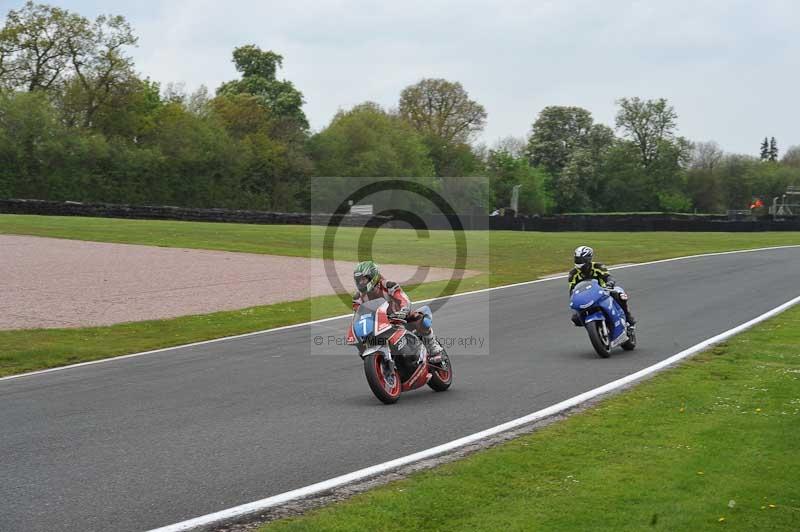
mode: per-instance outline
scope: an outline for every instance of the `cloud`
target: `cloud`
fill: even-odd
[[[306,97],[306,112],[315,130],[324,127],[337,110],[368,100],[393,108],[403,87],[427,76],[459,80],[474,98],[486,106],[489,116],[483,139],[490,143],[507,135],[525,135],[538,112],[546,105],[578,105],[590,109],[598,120],[613,126],[616,99],[623,96],[667,97],[678,111],[681,133],[695,140],[716,140],[728,151],[755,152],[763,135],[776,136],[783,146],[800,142],[795,125],[799,118],[794,96],[800,83],[800,39],[794,38],[800,23],[800,10],[794,0],[732,1],[677,0],[669,3],[642,1],[568,1],[444,2],[415,0],[404,2],[330,1],[301,0],[290,2],[184,0],[139,2],[135,6],[120,0],[86,1],[53,2],[88,16],[107,11],[127,16],[141,38],[134,55],[139,72],[163,83],[184,81],[190,90],[204,83],[212,90],[222,82],[237,77],[229,57],[233,48],[249,42],[284,55],[282,76],[293,81]]]

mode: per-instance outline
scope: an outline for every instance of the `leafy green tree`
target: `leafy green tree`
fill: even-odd
[[[691,200],[686,193],[687,182],[686,173],[691,146],[685,139],[680,138],[673,141],[662,141],[662,145],[657,147],[657,156],[647,168],[642,164],[640,147],[634,142],[629,140],[621,140],[615,143],[596,171],[597,181],[602,184],[595,196],[598,200],[594,209],[608,212],[631,211],[687,211],[692,207]]]
[[[554,177],[552,181],[552,193],[556,203],[561,211],[569,210],[575,212],[590,212],[599,208],[599,202],[597,198],[601,196],[606,185],[599,169],[616,139],[611,129],[601,124],[594,124],[590,129],[581,146],[574,149],[561,173]]]
[[[763,166],[758,164],[759,160],[751,156],[736,154],[727,154],[722,159],[719,165],[720,177],[724,199],[723,203],[726,208],[747,208],[752,198],[753,188],[751,170],[753,166]]]
[[[652,173],[656,186],[667,189],[682,189],[684,182],[685,172],[690,166],[693,149],[693,143],[684,137],[678,137],[671,140],[663,140],[658,147],[658,155],[656,159],[652,161],[648,171]]]
[[[57,114],[44,93],[40,91],[26,93],[0,91],[0,128],[3,132],[0,142],[0,168],[7,183],[5,187],[11,195],[27,198],[49,198],[49,191],[46,161],[50,158],[49,154],[63,138],[63,128],[59,122]]]
[[[423,137],[434,165],[436,176],[443,177],[475,176],[483,172],[483,165],[481,159],[474,151],[471,145],[465,143],[447,144],[436,138],[428,137]]]
[[[138,142],[153,130],[155,113],[165,103],[160,99],[160,85],[147,79],[143,80],[132,76],[115,86],[113,90],[103,96],[102,101],[97,101],[91,112],[88,111],[86,95],[83,85],[76,79],[68,81],[56,101],[65,124],[74,128],[89,128],[110,137],[120,137],[130,142]]]
[[[694,207],[702,212],[716,212],[725,209],[720,171],[719,167],[725,154],[716,142],[695,142],[687,177],[687,193]]]
[[[288,120],[304,131],[308,128],[308,121],[302,109],[304,102],[302,93],[294,87],[293,83],[287,80],[280,80],[276,78],[278,68],[282,67],[283,57],[271,51],[263,51],[255,45],[248,45],[234,49],[233,60],[238,72],[242,74],[241,79],[223,83],[217,90],[217,94],[221,96],[229,96],[247,94],[257,97],[261,103],[271,114],[275,119]]]
[[[652,179],[639,160],[639,149],[633,142],[625,140],[618,140],[608,151],[606,155],[600,163],[597,171],[602,180],[603,185],[596,195],[597,210],[608,212],[618,212],[653,211],[658,209],[658,203]]]
[[[330,125],[311,139],[311,151],[319,175],[366,177],[433,176],[434,170],[428,150],[419,134],[408,123],[396,116],[388,113],[375,103],[366,102],[346,111],[340,111],[333,119]]]
[[[737,154],[729,154],[724,156],[719,166],[719,173],[724,199],[724,207],[732,209],[747,209],[754,197],[760,198],[766,203],[770,203],[773,198],[784,193],[788,185],[800,185],[800,176],[794,167],[783,164],[763,164],[758,158]]]
[[[659,157],[659,148],[669,144],[664,142],[674,139],[677,125],[677,114],[672,106],[663,98],[654,100],[643,100],[637,97],[631,98],[622,98],[617,101],[619,108],[616,118],[616,127],[623,131],[624,136],[634,143],[638,149],[642,166],[647,167]]]
[[[589,134],[593,125],[593,119],[589,111],[579,107],[549,106],[542,110],[533,124],[531,134],[528,140],[528,151],[531,162],[534,166],[541,166],[553,176],[558,175],[567,164],[574,150],[585,147],[588,143]]]
[[[83,121],[84,127],[92,127],[96,113],[122,90],[123,92],[137,81],[133,68],[133,60],[124,53],[125,48],[136,44],[137,40],[128,22],[122,16],[104,16],[100,15],[91,25],[85,18],[81,22],[81,31],[66,40],[75,81],[82,90],[84,116]]]
[[[783,195],[789,185],[800,185],[800,176],[795,168],[779,164],[752,164],[747,167],[744,179],[749,188],[749,197],[741,197],[742,203],[735,204],[732,208],[746,208],[750,201],[755,197],[761,198],[766,203],[771,203],[772,198]]]
[[[601,191],[601,184],[596,181],[596,166],[589,150],[580,147],[574,151],[569,158],[567,164],[558,175],[553,178],[551,187],[554,200],[560,211],[565,212],[590,212],[595,210],[597,193]]]
[[[263,106],[259,97],[248,94],[237,94],[233,95],[219,96],[209,102],[213,115],[233,137],[240,140],[249,135],[264,133],[269,134],[271,125],[270,112]]]
[[[28,1],[21,10],[10,10],[6,16],[5,24],[0,31],[0,83],[5,89],[34,91],[38,90],[49,91],[60,86],[69,70],[70,56],[69,43],[74,40],[90,38],[85,27],[86,19],[60,8]]]
[[[460,83],[439,79],[424,79],[416,84],[406,87],[401,93],[399,107],[400,116],[407,121],[422,135],[438,139],[448,145],[469,142],[472,136],[483,129],[487,115],[484,107],[472,99]]]
[[[205,120],[189,112],[181,104],[171,103],[160,107],[155,118],[153,133],[142,143],[144,147],[155,149],[160,155],[158,175],[144,177],[142,187],[149,202],[205,207],[228,204],[229,191],[239,189],[239,184],[234,177],[240,176],[238,150],[223,128],[216,126],[213,121]]]
[[[545,108],[539,115],[533,125],[527,148],[531,163],[540,166],[550,174],[549,190],[555,205],[555,210],[562,212],[580,212],[593,210],[597,202],[596,198],[603,184],[600,180],[597,170],[615,140],[613,131],[606,126],[594,123],[590,112],[580,107],[549,106]]]
[[[107,185],[111,158],[113,154],[103,136],[88,131],[71,129],[64,126],[58,112],[44,92],[39,90],[32,92],[0,92],[0,193],[4,197],[15,197],[58,200],[103,198],[101,191],[110,191]]]
[[[77,14],[55,7],[28,1],[21,10],[10,10],[0,34],[0,86],[10,90],[45,91],[60,98],[65,92],[69,100],[70,114],[67,118],[85,127],[92,127],[95,113],[123,86],[129,85],[135,76],[132,69],[132,61],[125,53],[125,49],[136,44],[137,39],[127,21],[121,16],[99,16],[93,22]],[[83,115],[77,120],[77,114]]]
[[[691,156],[692,145],[687,139],[674,136],[677,125],[677,114],[674,109],[665,99],[645,100],[635,97],[618,99],[619,109],[616,118],[616,125],[623,133],[624,138],[637,150],[637,162],[642,170],[639,178],[643,184],[651,187],[649,197],[644,202],[648,209],[671,211],[678,210],[688,210],[691,206],[691,201],[686,194],[687,179],[686,172]]]
[[[425,79],[404,89],[401,93],[399,105],[399,115],[406,121],[421,135],[427,144],[436,168],[436,174],[440,176],[472,175],[481,165],[471,148],[469,143],[475,135],[483,129],[487,115],[484,107],[472,99],[460,83],[439,79]]]
[[[241,79],[224,83],[217,91],[217,98],[210,103],[217,116],[239,112],[239,119],[223,119],[227,129],[241,140],[242,146],[248,155],[248,177],[243,183],[251,195],[258,196],[266,193],[272,209],[292,210],[307,202],[307,178],[313,172],[312,163],[306,152],[308,121],[302,109],[304,102],[303,95],[290,81],[277,79],[277,71],[282,66],[283,56],[271,51],[263,51],[255,45],[248,45],[234,49],[233,60],[237,69],[242,75]],[[256,113],[253,103],[259,104],[267,114]],[[252,130],[254,119],[258,124],[258,131]],[[235,123],[240,119],[244,120],[242,124]]]
[[[312,173],[312,163],[303,151],[298,152],[299,143],[287,142],[284,136],[275,133],[276,124],[281,125],[282,121],[275,121],[270,112],[262,105],[259,97],[247,94],[219,96],[208,102],[212,115],[238,143],[240,150],[240,158],[244,171],[240,185],[247,195],[249,204],[277,210],[298,210],[301,206],[303,193],[302,189],[307,186],[306,178]]]
[[[324,190],[314,187],[312,209],[330,212],[337,205],[330,200],[340,195],[336,191],[352,191],[375,180],[387,177],[403,177],[410,178],[436,189],[438,185],[433,178],[435,170],[426,145],[421,136],[403,119],[382,109],[378,104],[366,102],[346,111],[340,111],[326,128],[311,138],[309,146],[318,176],[329,178]],[[404,196],[402,206],[392,199],[390,194],[381,194],[370,200],[378,210],[385,208],[411,208],[416,211],[429,207],[420,201],[414,202]]]
[[[490,176],[493,195],[493,207],[509,207],[514,186],[521,185],[519,195],[519,210],[521,214],[540,214],[546,212],[549,206],[549,199],[545,187],[548,176],[542,169],[531,166],[525,154],[516,155],[506,149],[501,148],[489,152],[487,163],[487,170]]]
[[[659,208],[662,212],[677,213],[690,212],[692,207],[692,201],[686,194],[678,190],[658,192],[658,204]]]

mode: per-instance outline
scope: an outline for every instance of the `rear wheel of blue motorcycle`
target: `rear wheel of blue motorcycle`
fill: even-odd
[[[437,392],[445,391],[451,386],[453,378],[453,371],[449,357],[444,350],[441,355],[441,362],[435,366],[431,364],[429,367],[431,371],[431,378],[428,382],[428,386]]]
[[[604,322],[600,321],[594,321],[586,324],[586,329],[593,347],[599,356],[603,358],[608,358],[610,355],[610,347],[608,341],[608,335],[606,331]]]
[[[397,369],[392,365],[391,373],[387,374],[386,365],[383,355],[377,354],[372,354],[364,357],[364,370],[367,381],[374,395],[381,401],[386,404],[391,404],[397,401],[401,392],[401,381]]]

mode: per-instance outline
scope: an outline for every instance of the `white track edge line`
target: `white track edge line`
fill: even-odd
[[[79,363],[1,377],[0,382],[5,381],[55,372],[86,366],[111,362],[136,357],[220,342],[296,328],[349,317],[351,313],[321,319],[240,334],[162,348]],[[791,248],[798,248],[800,245],[783,245],[776,246],[699,254],[610,267],[609,270],[614,270],[703,257]],[[416,303],[425,303],[440,299],[447,299],[504,289],[539,283],[566,278],[566,274],[561,274],[528,281],[493,287],[416,301]]]
[[[411,463],[426,459],[539,420],[567,410],[598,396],[617,389],[645,377],[741,332],[784,311],[800,302],[800,295],[791,300],[744,323],[701,342],[651,366],[543,409],[485,430],[415,453],[317,483],[263,499],[160,528],[151,530],[150,532],[180,532],[234,519],[271,508],[289,501],[314,495],[356,481],[365,479]]]

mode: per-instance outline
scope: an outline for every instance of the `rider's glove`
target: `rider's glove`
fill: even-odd
[[[401,320],[405,321],[407,318],[409,313],[407,309],[401,309],[392,313],[388,314],[388,318],[391,320]]]

